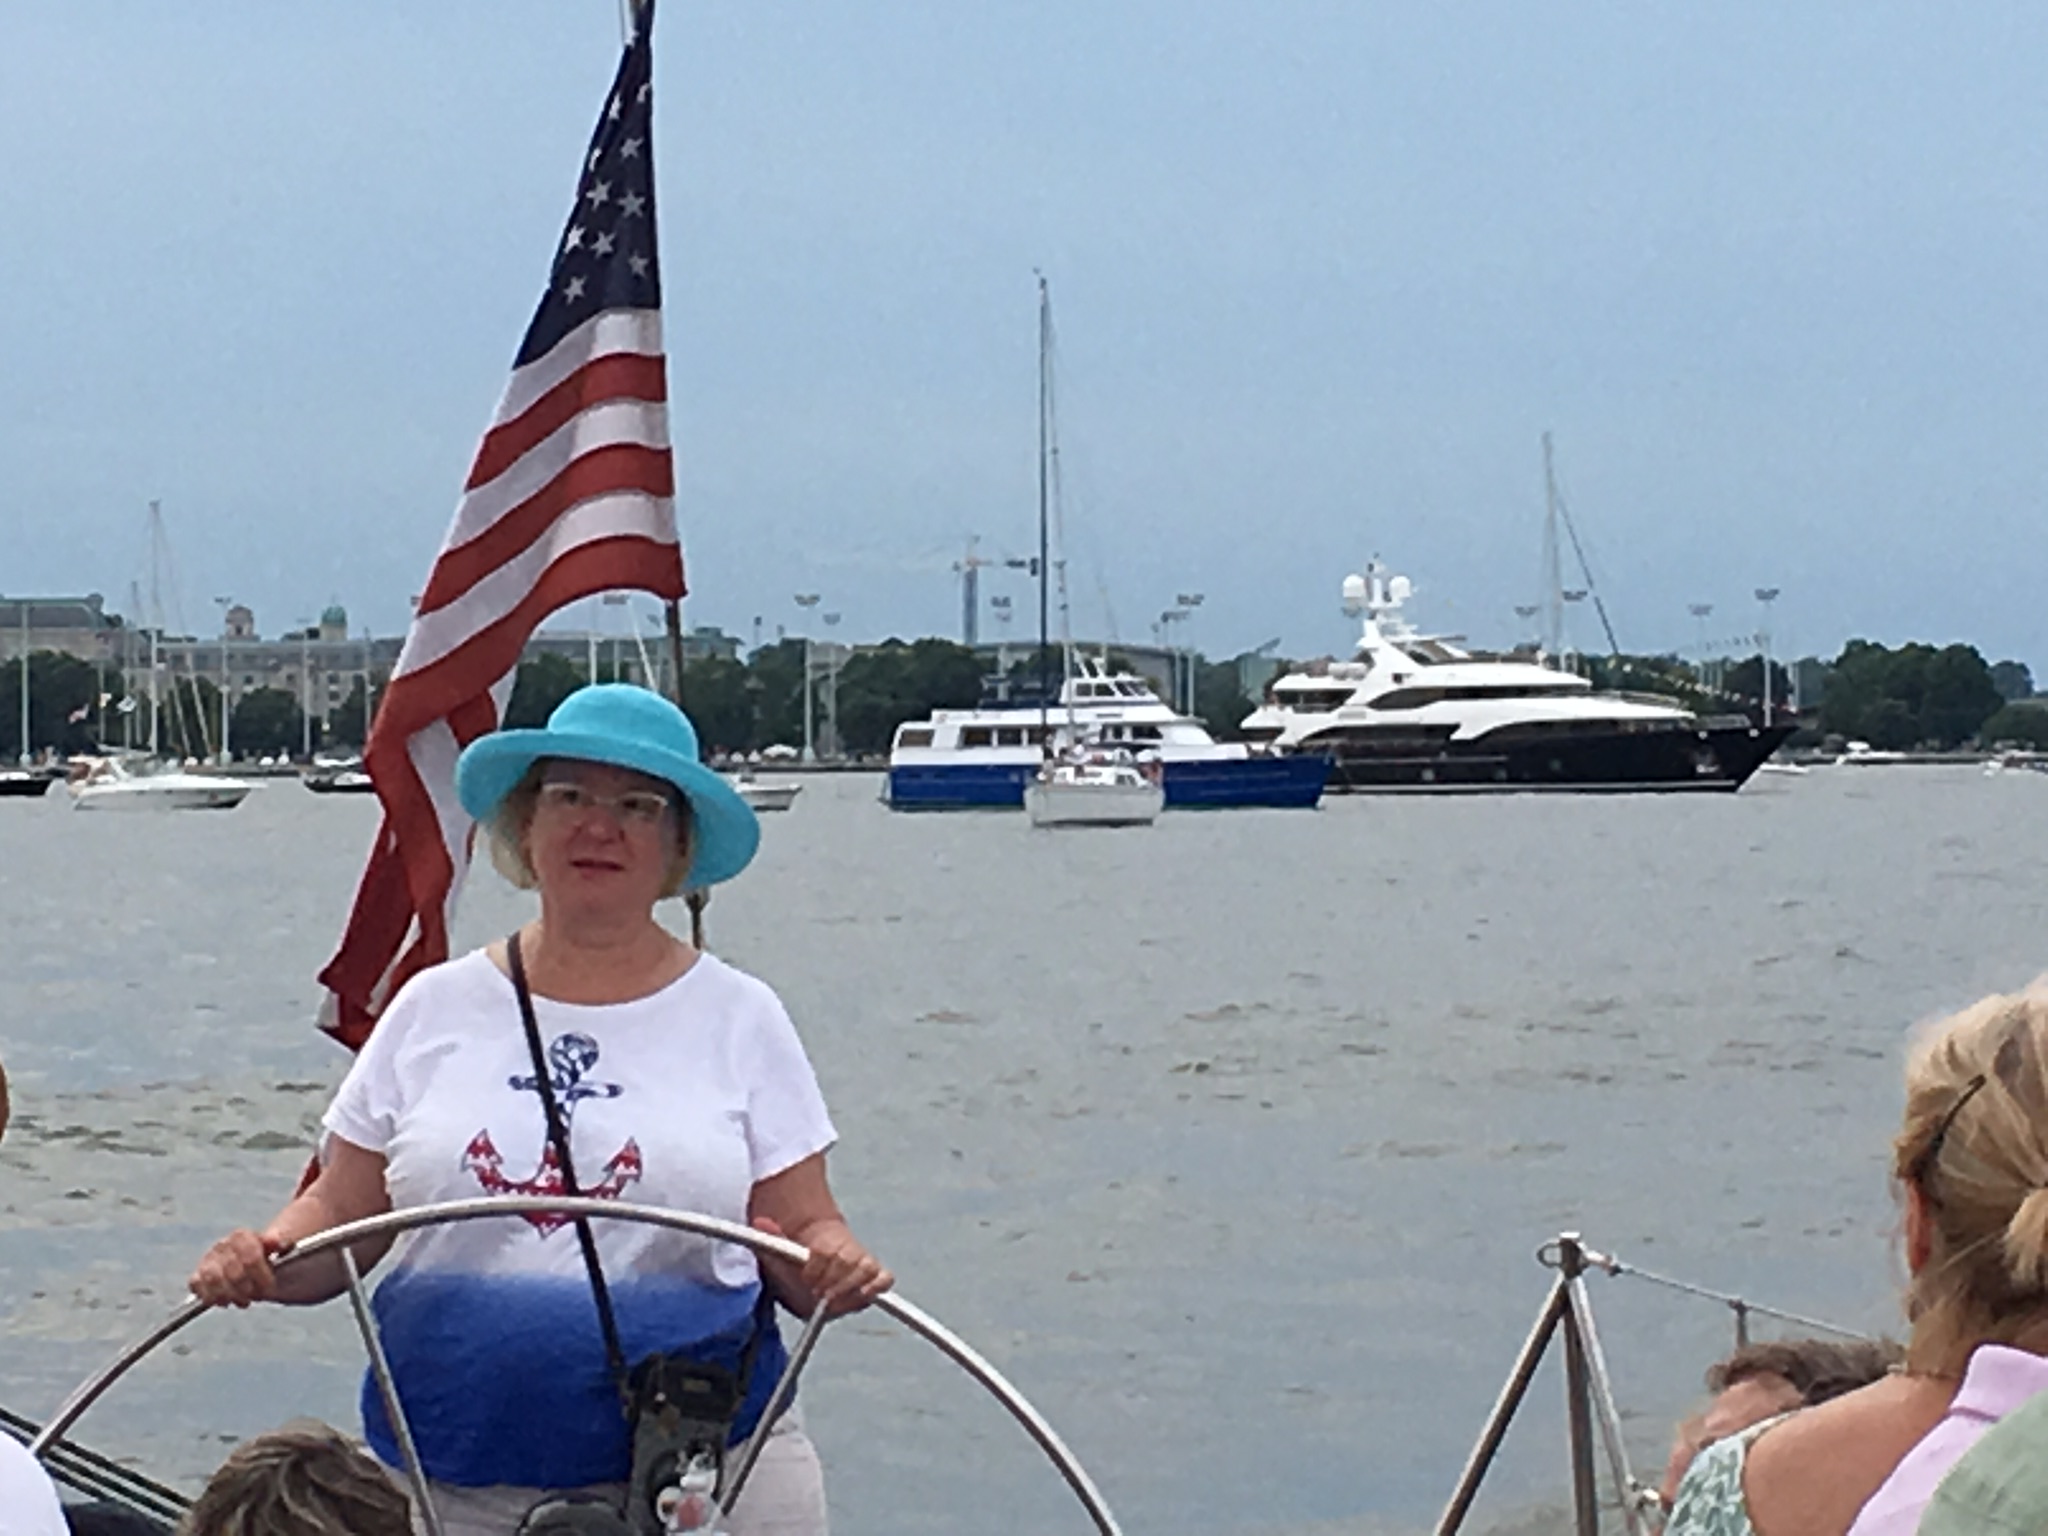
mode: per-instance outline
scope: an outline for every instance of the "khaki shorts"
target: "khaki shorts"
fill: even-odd
[[[789,1410],[773,1430],[729,1520],[722,1529],[732,1536],[828,1536],[821,1463],[795,1409]],[[429,1483],[445,1536],[513,1536],[527,1511],[554,1491],[501,1485],[475,1488]],[[613,1484],[584,1490],[622,1501],[625,1486]],[[415,1528],[425,1536],[426,1527],[415,1513]]]

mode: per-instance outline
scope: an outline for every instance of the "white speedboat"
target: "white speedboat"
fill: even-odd
[[[1156,771],[1147,773],[1131,762],[1127,754],[1094,752],[1046,763],[1024,790],[1025,805],[1033,827],[1151,825],[1165,805],[1165,793]]]
[[[232,809],[246,798],[254,786],[242,780],[198,774],[177,767],[151,772],[136,772],[113,758],[93,760],[81,776],[68,785],[76,810],[149,810]]]
[[[1851,740],[1846,743],[1845,750],[1835,758],[1835,766],[1883,766],[1903,764],[1911,761],[1910,755],[1901,751],[1875,748],[1868,741]]]
[[[727,780],[739,795],[756,813],[790,811],[803,786],[791,783],[763,783],[744,774]]]
[[[1790,724],[1757,727],[1741,716],[1701,717],[1673,698],[1596,690],[1585,678],[1530,660],[1470,655],[1445,637],[1419,634],[1400,615],[1413,587],[1375,562],[1343,583],[1344,611],[1364,621],[1353,659],[1321,661],[1276,680],[1263,704],[1241,723],[1241,734],[1285,754],[1326,756],[1332,762],[1332,788],[1359,791],[1727,791],[1737,789],[1793,731]]]

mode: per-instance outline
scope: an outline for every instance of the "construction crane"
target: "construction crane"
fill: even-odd
[[[961,579],[962,601],[962,638],[965,645],[971,648],[978,644],[979,587],[979,571],[984,568],[1034,570],[1034,561],[1023,558],[1007,557],[997,558],[983,557],[977,554],[980,536],[970,536],[963,560],[954,563],[952,569]]]

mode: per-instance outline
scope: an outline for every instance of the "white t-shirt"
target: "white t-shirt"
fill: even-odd
[[[376,1295],[376,1309],[403,1402],[429,1473],[452,1483],[571,1487],[623,1477],[629,1450],[574,1226],[541,1217],[440,1225],[411,1234]],[[812,1069],[784,1008],[768,986],[706,954],[669,987],[630,1003],[586,1007],[535,997],[536,1018],[584,1194],[692,1211],[745,1224],[752,1186],[829,1147],[835,1135]],[[384,1156],[394,1208],[486,1195],[562,1192],[514,989],[487,953],[478,951],[415,976],[392,1001],[323,1118],[329,1133]],[[592,1223],[628,1361],[675,1349],[734,1366],[753,1333],[759,1274],[749,1251],[645,1224]],[[388,1462],[397,1450],[374,1390],[365,1382],[366,1435]],[[756,1370],[756,1396],[764,1398],[774,1370]]]
[[[4,1433],[0,1433],[0,1536],[68,1536],[68,1527],[55,1487],[38,1462],[29,1455],[25,1447]]]

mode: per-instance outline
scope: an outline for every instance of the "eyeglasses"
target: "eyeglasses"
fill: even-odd
[[[1985,1087],[1987,1079],[1982,1073],[1971,1078],[1945,1113],[1927,1144],[1911,1161],[1906,1170],[1906,1178],[1915,1185],[1924,1186],[1939,1156],[1947,1136],[1961,1111],[1979,1091]]]
[[[598,794],[572,781],[544,782],[538,789],[537,805],[555,813],[580,818],[600,809],[610,811],[625,827],[650,828],[660,824],[673,809],[671,797],[656,791],[637,790],[609,796]]]

